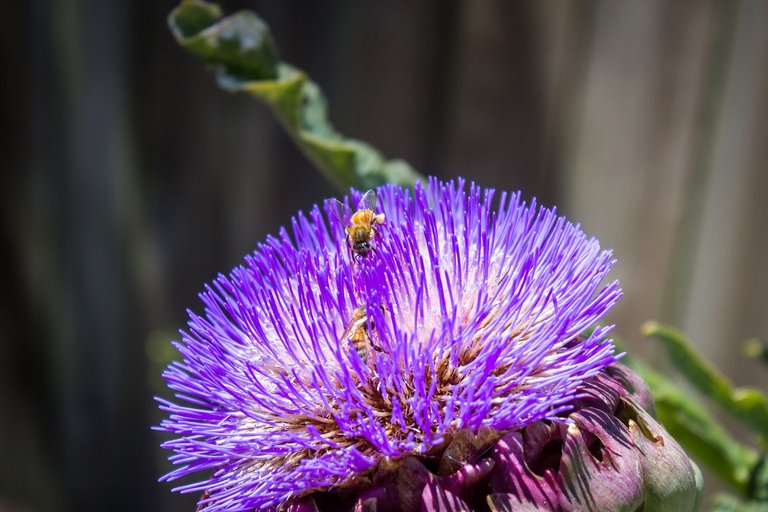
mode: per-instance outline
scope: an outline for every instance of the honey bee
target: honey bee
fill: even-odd
[[[347,205],[337,200],[335,215],[345,226],[346,239],[355,257],[366,257],[373,249],[371,242],[376,232],[375,224],[382,225],[385,219],[384,213],[376,213],[377,197],[375,190],[368,190],[360,200],[357,211],[353,213]]]
[[[365,362],[372,344],[368,330],[368,320],[366,308],[361,306],[356,308],[352,313],[352,317],[345,330],[341,340],[348,340],[354,348],[360,358]]]
[[[361,306],[353,310],[352,317],[347,326],[342,336],[342,340],[347,340],[352,346],[363,361],[367,363],[371,350],[381,350],[374,346],[371,340],[369,329],[374,327],[372,320],[369,321],[365,307]]]

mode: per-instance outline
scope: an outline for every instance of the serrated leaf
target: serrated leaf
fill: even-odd
[[[691,384],[735,418],[762,435],[768,432],[768,400],[765,395],[755,388],[743,387],[734,389],[728,379],[698,353],[687,339],[676,329],[653,322],[644,325],[643,330],[646,336],[654,336],[660,339],[670,359]]]
[[[332,182],[342,190],[352,187],[363,189],[373,188],[388,182],[410,187],[424,178],[403,160],[387,160],[373,147],[361,141],[345,137],[334,129],[328,118],[326,101],[320,87],[310,80],[304,72],[288,64],[279,61],[278,52],[266,23],[251,11],[240,11],[224,18],[218,5],[196,0],[185,0],[169,15],[169,24],[172,32],[181,46],[216,67],[218,85],[231,92],[246,92],[267,104],[302,151]]]

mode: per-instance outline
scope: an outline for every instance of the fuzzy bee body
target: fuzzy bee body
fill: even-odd
[[[369,322],[365,307],[358,307],[353,311],[351,319],[341,339],[350,343],[358,355],[364,362],[367,361],[372,345],[369,330]]]
[[[365,257],[373,250],[372,241],[376,233],[376,225],[380,225],[384,223],[385,217],[383,213],[376,213],[377,196],[375,190],[369,190],[363,196],[356,211],[353,214],[348,206],[338,201],[336,215],[345,226],[345,232],[350,249],[356,258]]]

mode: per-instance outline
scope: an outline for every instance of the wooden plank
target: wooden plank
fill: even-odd
[[[768,319],[765,314],[768,303],[768,274],[766,270],[764,251],[768,245],[768,215],[764,206],[768,181],[766,169],[766,147],[764,134],[768,132],[768,69],[768,33],[765,29],[765,21],[768,17],[768,3],[757,1],[740,2],[737,14],[733,44],[730,50],[722,99],[717,106],[717,119],[709,161],[709,178],[706,184],[704,201],[699,212],[701,231],[688,257],[693,267],[688,307],[683,317],[683,328],[709,357],[738,383],[768,387],[768,375],[758,363],[745,361],[740,349],[743,340],[752,336],[767,337]]]
[[[446,151],[441,160],[441,167],[453,175],[461,175],[485,185],[507,190],[523,190],[527,197],[535,196],[551,204],[554,198],[554,184],[547,177],[543,147],[545,109],[541,84],[543,63],[538,59],[535,32],[535,4],[530,2],[483,1],[462,3],[461,23],[457,35],[459,41],[456,58],[455,80],[446,106],[451,113],[447,136]]]
[[[699,127],[697,123],[708,92],[704,79],[708,61],[712,56],[712,42],[717,12],[712,2],[600,2],[597,6],[592,47],[583,84],[575,84],[584,92],[567,146],[562,179],[566,209],[572,219],[582,223],[587,232],[598,237],[604,246],[613,248],[618,261],[615,274],[621,281],[625,295],[608,319],[620,325],[620,334],[626,338],[636,339],[641,322],[653,318],[665,318],[662,305],[670,260],[675,244],[675,227],[684,211],[688,175],[696,170],[691,168]]]

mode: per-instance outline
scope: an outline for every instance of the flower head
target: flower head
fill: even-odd
[[[160,428],[177,436],[164,444],[178,468],[164,478],[171,480],[200,471],[200,482],[179,488],[183,491],[206,492],[200,504],[211,512],[285,507],[314,492],[365,486],[390,465],[426,461],[464,435],[501,437],[545,419],[560,423],[582,394],[581,387],[616,360],[613,343],[605,338],[609,328],[599,327],[584,335],[621,296],[617,282],[603,284],[613,262],[611,254],[554,211],[523,203],[518,194],[494,196],[493,190],[433,180],[410,191],[392,185],[378,188],[379,208],[387,222],[377,228],[370,253],[358,258],[350,253],[344,226],[333,218],[331,201],[293,219],[291,228],[269,238],[227,276],[221,275],[200,294],[205,307],[203,315],[193,313],[177,347],[184,359],[169,366],[164,375],[180,402],[160,401],[169,415]],[[349,204],[357,204],[362,194],[352,191]]]

